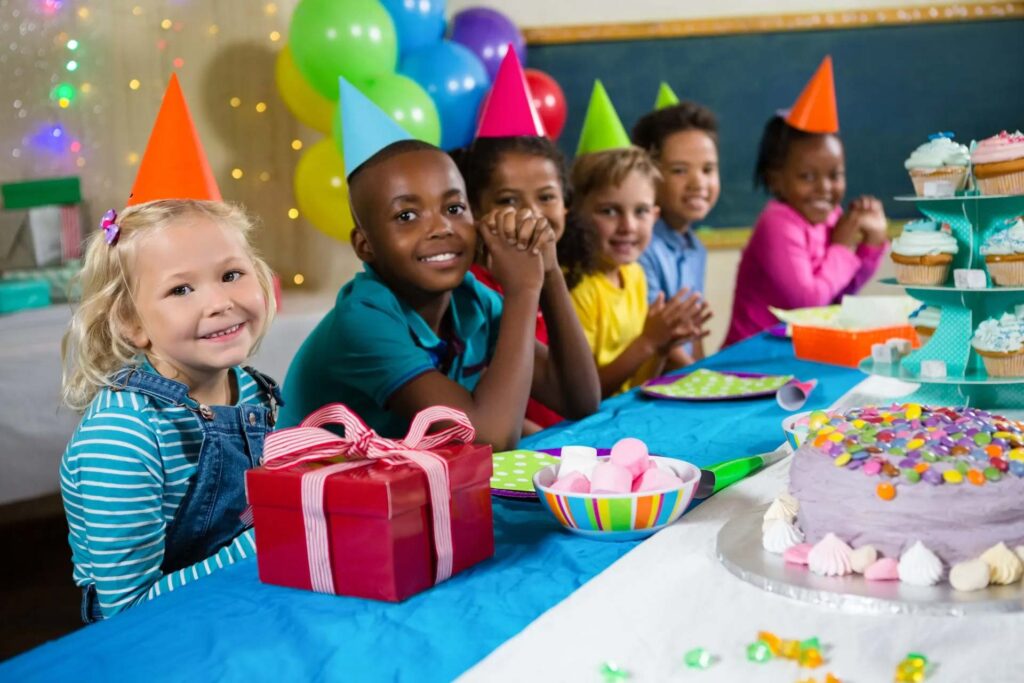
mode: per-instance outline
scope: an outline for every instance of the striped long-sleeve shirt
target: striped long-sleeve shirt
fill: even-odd
[[[161,571],[167,530],[195,475],[204,433],[196,415],[187,408],[130,390],[116,391],[102,389],[90,405],[62,457],[60,473],[63,502],[69,526],[75,583],[83,587],[95,584],[99,605],[104,617],[198,579],[240,559],[254,555],[256,550],[251,528],[202,562],[165,575]],[[234,368],[238,382],[238,404],[267,405],[267,398],[252,377],[240,368]]]

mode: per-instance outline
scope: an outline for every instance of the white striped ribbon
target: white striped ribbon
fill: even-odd
[[[324,504],[324,488],[328,477],[342,471],[367,465],[378,459],[397,463],[407,460],[422,468],[427,478],[432,512],[435,550],[437,557],[435,585],[452,576],[453,542],[451,528],[451,489],[447,461],[429,450],[452,442],[473,443],[475,431],[464,412],[442,406],[427,408],[416,415],[405,438],[397,440],[380,437],[345,405],[337,403],[322,407],[307,417],[299,426],[270,433],[266,438],[262,463],[265,468],[273,470],[293,467],[302,463],[328,460],[344,455],[348,460],[304,473],[300,486],[311,583],[313,591],[336,594],[330,563],[329,542]],[[341,437],[321,427],[328,424],[341,424],[346,436]],[[453,422],[451,426],[429,435],[428,430],[439,422]]]

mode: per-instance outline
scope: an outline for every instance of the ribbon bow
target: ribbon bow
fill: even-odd
[[[116,222],[117,216],[115,209],[109,209],[103,215],[100,223],[100,227],[104,234],[105,241],[108,246],[112,246],[117,243],[119,236],[120,229]]]
[[[328,477],[342,471],[368,465],[379,459],[401,462],[407,460],[422,468],[426,474],[430,495],[437,562],[435,584],[451,577],[453,552],[451,530],[450,489],[447,461],[428,450],[454,442],[473,443],[475,431],[464,412],[441,406],[427,408],[416,415],[406,436],[400,441],[381,437],[342,403],[325,405],[311,414],[296,427],[273,432],[266,437],[262,465],[269,470],[287,469],[303,463],[330,461],[341,455],[347,458],[344,462],[330,464],[303,474],[301,482],[302,505],[312,588],[318,592],[336,594],[331,571],[324,502],[324,487]],[[342,437],[322,428],[326,424],[341,424],[346,435]],[[430,428],[440,422],[451,422],[455,424],[429,435]]]

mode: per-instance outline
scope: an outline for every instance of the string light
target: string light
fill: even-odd
[[[82,7],[78,10],[77,14],[80,19],[84,20],[88,19],[90,15],[90,11],[88,7]]]
[[[135,6],[132,10],[132,14],[135,16],[141,16],[143,13],[143,8],[140,6]]]
[[[87,82],[84,82],[80,87],[80,89],[82,93],[87,94],[91,92],[92,88],[91,83]]]
[[[130,89],[134,91],[134,90],[138,90],[141,84],[139,80],[137,79],[132,79],[128,84]]]
[[[79,46],[78,40],[73,39],[69,39],[66,44],[67,49],[72,51],[76,50]]]
[[[291,143],[291,148],[297,151],[302,149],[303,145],[302,141],[298,139],[293,139]]]
[[[255,106],[255,110],[259,113],[263,113],[266,111],[267,107],[266,103],[262,102],[258,102]]]
[[[126,160],[129,165],[135,165],[139,160],[139,154],[133,151],[128,153]]]
[[[296,273],[293,277],[293,283],[296,285],[301,286],[305,281],[304,275],[300,273]]]
[[[184,59],[180,57],[178,57],[173,60],[173,64],[175,68],[182,68],[184,65]]]
[[[287,213],[289,219],[296,220],[299,216],[299,211],[295,208],[290,208]]]
[[[242,169],[236,167],[232,169],[231,174],[232,178],[237,180],[242,178],[244,174]]]
[[[160,25],[162,29],[167,30],[168,30],[172,27],[173,23],[170,19],[165,19],[161,21]]]
[[[264,171],[259,174],[259,180],[263,182],[266,182],[270,180],[270,173],[266,171]]]
[[[279,32],[275,30],[275,31],[270,32],[269,37],[272,42],[276,42],[280,40],[281,36],[280,32]]]
[[[67,71],[72,72],[76,71],[78,67],[78,64],[76,60],[71,60],[66,63],[66,67]]]
[[[240,98],[236,97],[232,97],[229,101],[230,106],[233,108],[237,108],[240,106],[241,102]]]
[[[276,3],[269,3],[265,5],[265,13],[269,16],[275,15],[278,9]]]

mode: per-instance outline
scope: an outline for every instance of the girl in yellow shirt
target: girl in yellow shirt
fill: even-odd
[[[624,391],[686,362],[679,344],[697,338],[702,302],[698,295],[683,291],[666,301],[661,294],[648,306],[645,274],[637,261],[649,243],[659,212],[655,199],[659,171],[646,152],[635,146],[585,154],[577,158],[572,171],[572,186],[576,194],[569,227],[559,246],[559,261],[565,266],[574,306],[597,365],[603,397]]]

